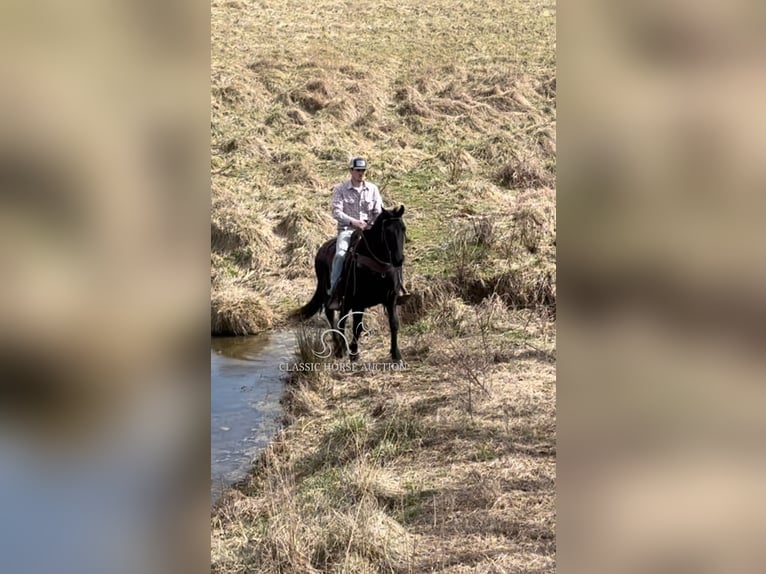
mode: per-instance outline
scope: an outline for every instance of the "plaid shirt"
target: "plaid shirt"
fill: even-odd
[[[352,219],[362,220],[372,224],[382,211],[382,199],[378,187],[374,184],[366,181],[362,183],[361,189],[354,189],[350,180],[336,186],[333,192],[331,204],[332,208],[332,215],[338,222],[338,230],[348,228]]]

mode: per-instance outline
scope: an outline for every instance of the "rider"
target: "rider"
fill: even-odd
[[[365,181],[367,162],[363,157],[355,157],[349,162],[350,179],[334,187],[331,203],[332,215],[338,222],[338,233],[336,247],[336,252],[333,262],[331,274],[331,287],[329,293],[328,309],[336,310],[340,308],[341,292],[337,288],[343,267],[344,259],[349,246],[350,239],[355,229],[363,230],[372,224],[382,211],[382,199],[378,188],[375,184]],[[404,290],[401,294],[402,298],[408,294]]]

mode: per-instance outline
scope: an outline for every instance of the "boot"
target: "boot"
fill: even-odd
[[[329,299],[326,305],[327,309],[330,310],[335,311],[340,309],[342,300],[341,291],[338,284],[336,288],[331,290],[330,294]]]

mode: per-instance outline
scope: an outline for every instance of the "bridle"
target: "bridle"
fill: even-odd
[[[388,254],[389,262],[393,263],[393,258],[390,247],[385,235],[385,226],[390,223],[394,221],[400,221],[403,219],[400,217],[392,217],[385,220],[381,223],[381,242],[385,247]]]
[[[380,260],[375,254],[367,241],[367,239],[364,232],[360,233],[364,242],[371,258],[387,269],[393,267],[393,258],[390,247],[384,233],[385,229],[385,225],[394,221],[401,221],[402,217],[391,217],[381,222],[380,239],[388,254],[389,261],[387,262]]]
[[[370,263],[375,262],[381,267],[375,271],[383,275],[394,269],[393,260],[390,247],[385,237],[384,226],[394,220],[401,220],[401,217],[393,217],[381,222],[381,240],[388,254],[389,262],[382,261],[373,251],[367,240],[366,234],[362,230],[360,234],[362,241],[366,247],[369,257],[357,251],[356,256],[360,262],[365,258],[369,259]],[[357,283],[356,278],[356,265],[353,269],[354,278],[353,283],[353,291],[355,295]]]

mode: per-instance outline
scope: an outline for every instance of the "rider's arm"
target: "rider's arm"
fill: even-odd
[[[341,183],[334,190],[331,202],[331,209],[332,215],[341,225],[350,225],[353,218],[344,213],[343,209],[344,205],[343,198],[343,187]]]

